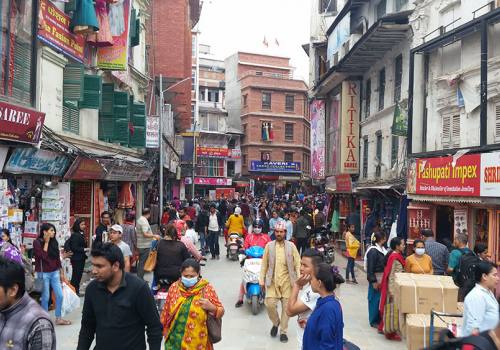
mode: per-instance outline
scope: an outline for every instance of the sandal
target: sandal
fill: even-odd
[[[55,324],[58,325],[71,325],[72,323],[71,321],[62,319],[63,318],[58,318],[60,319],[56,319]]]

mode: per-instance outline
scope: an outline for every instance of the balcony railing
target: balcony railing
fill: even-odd
[[[293,74],[292,72],[286,73],[276,73],[266,72],[254,70],[249,70],[251,71],[247,71],[242,75],[241,79],[250,76],[256,76],[270,78],[277,79],[292,80],[293,78]]]

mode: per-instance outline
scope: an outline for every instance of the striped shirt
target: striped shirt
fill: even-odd
[[[445,245],[435,241],[434,238],[426,238],[425,244],[426,254],[430,256],[432,260],[433,269],[434,271],[434,275],[444,275],[448,266],[449,252]]]

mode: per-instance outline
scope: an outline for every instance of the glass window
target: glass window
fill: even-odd
[[[376,163],[376,177],[380,177],[381,175],[381,166],[382,146],[382,134],[379,130],[376,135],[376,158],[377,156]]]
[[[220,159],[201,157],[197,157],[197,165],[196,174],[200,176],[219,177],[224,177],[224,159]]]
[[[285,123],[285,141],[293,141],[294,137],[294,124],[292,123]]]
[[[369,146],[367,137],[365,137],[363,141],[363,167],[362,171],[363,173],[363,178],[367,178],[368,170],[368,146]]]
[[[286,99],[285,110],[289,112],[293,112],[294,110],[294,95],[286,95]]]
[[[228,143],[228,148],[231,149],[235,149],[236,145],[236,140],[234,139],[230,139]]]
[[[303,155],[303,163],[302,168],[305,172],[309,172],[310,168],[310,158],[309,154],[305,153]]]
[[[209,89],[208,92],[208,101],[211,102],[219,102],[219,91],[215,89]]]
[[[399,146],[399,137],[397,136],[392,136],[391,153],[391,169],[396,164],[398,160]]]
[[[263,92],[262,95],[262,108],[265,109],[270,109],[271,107],[271,93],[269,92]]]
[[[381,0],[378,4],[376,8],[376,10],[377,20],[383,17],[386,13],[386,0]]]
[[[271,161],[271,152],[267,151],[263,151],[265,152],[261,152],[261,161]]]
[[[326,13],[335,12],[337,9],[337,0],[318,0],[320,1],[319,6],[319,13]]]
[[[293,162],[293,152],[284,152],[284,161],[287,162]]]

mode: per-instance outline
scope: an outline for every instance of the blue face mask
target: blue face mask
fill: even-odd
[[[189,278],[185,277],[182,277],[181,280],[183,284],[186,288],[190,288],[194,286],[198,281],[198,277]]]

